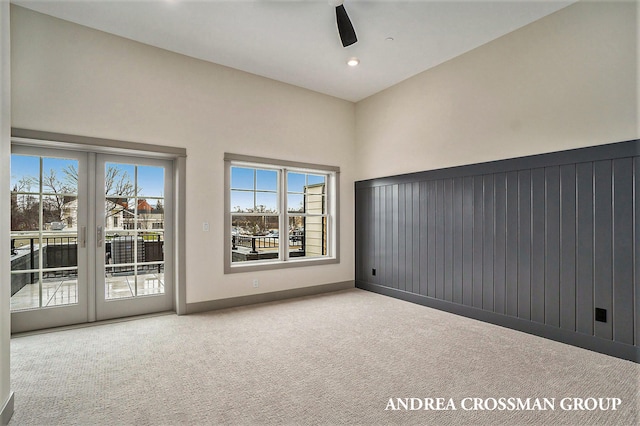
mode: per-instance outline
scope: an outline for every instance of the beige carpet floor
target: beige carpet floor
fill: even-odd
[[[636,425],[639,421],[640,365],[634,363],[372,293],[355,289],[328,294],[180,317],[172,315],[16,338],[11,340],[12,384],[15,395],[15,413],[9,425],[190,425],[245,424],[337,425],[342,424],[503,425]],[[553,401],[554,409],[540,410],[463,410],[474,405],[464,398],[480,398],[489,409],[498,398],[528,399],[533,409],[536,401]],[[563,398],[619,398],[621,403],[616,410],[567,410],[560,407]],[[400,398],[441,398],[457,410],[390,410],[390,398],[395,409]]]

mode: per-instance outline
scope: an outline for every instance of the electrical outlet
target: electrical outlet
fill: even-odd
[[[607,310],[602,308],[595,308],[595,321],[602,322],[607,322]]]
[[[253,286],[254,288],[258,288],[259,286],[259,280],[257,279],[253,279]]]
[[[374,267],[372,270],[372,276],[376,276],[376,270]]]
[[[203,222],[202,227],[203,231],[208,232],[210,228],[208,222]]]

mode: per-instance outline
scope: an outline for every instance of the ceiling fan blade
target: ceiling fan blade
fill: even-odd
[[[343,5],[342,4],[336,7],[336,13],[337,25],[339,34],[344,48],[357,42],[356,34],[352,24]]]

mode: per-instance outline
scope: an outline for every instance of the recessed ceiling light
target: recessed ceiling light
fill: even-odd
[[[392,37],[388,37],[384,40],[386,41],[390,41],[388,42],[394,41],[394,38]]]
[[[351,58],[347,61],[347,65],[351,66],[349,67],[354,67],[358,65],[360,61],[358,60],[360,59],[353,57],[355,58]]]

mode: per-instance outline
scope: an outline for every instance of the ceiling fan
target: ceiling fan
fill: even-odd
[[[345,0],[329,0],[329,4],[335,7],[336,12],[336,16],[337,26],[340,37],[343,47],[347,47],[357,42],[357,39],[355,31],[346,11],[343,4]]]

